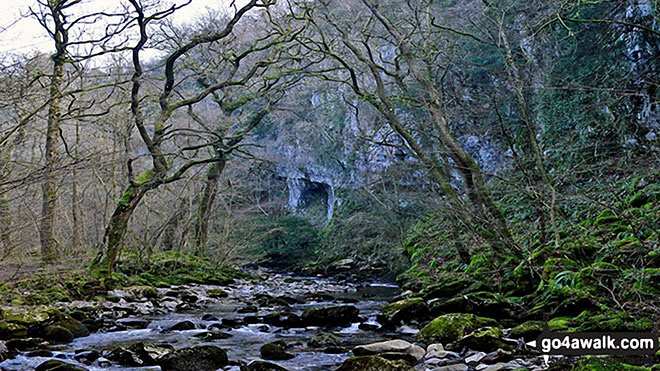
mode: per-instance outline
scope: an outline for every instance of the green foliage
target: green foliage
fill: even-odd
[[[257,227],[259,234],[256,244],[257,251],[266,256],[268,264],[280,267],[291,267],[301,263],[305,259],[309,259],[318,246],[318,232],[310,222],[305,219],[294,216],[286,216],[267,219],[262,220],[262,224]]]

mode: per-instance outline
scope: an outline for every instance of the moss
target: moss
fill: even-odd
[[[352,357],[346,360],[336,371],[410,371],[414,370],[409,364],[402,360],[387,360],[383,358],[375,356],[362,356],[358,357]]]
[[[648,198],[646,194],[642,192],[638,192],[633,196],[628,199],[628,204],[633,207],[639,207],[643,205],[647,202]]]
[[[24,324],[4,321],[0,321],[0,340],[6,340],[28,336],[27,335],[28,328]]]
[[[594,225],[596,226],[600,226],[614,223],[618,221],[619,219],[608,209],[603,211],[598,215],[594,221]]]
[[[206,291],[207,295],[212,298],[223,298],[228,297],[229,294],[224,290],[222,289],[210,289]]]
[[[574,324],[573,318],[569,317],[556,317],[558,318],[553,318],[548,321],[548,327],[550,331],[557,332],[564,332],[570,329]]]
[[[545,322],[541,321],[527,321],[511,329],[509,336],[516,339],[523,338],[527,341],[534,340],[543,330],[545,326]]]
[[[546,282],[553,283],[559,273],[566,271],[576,271],[579,267],[578,263],[573,260],[565,258],[550,258],[552,259],[547,259],[543,267],[542,279]]]
[[[478,328],[485,326],[491,326],[497,324],[494,319],[483,317],[479,317],[473,314],[459,313],[446,314],[436,318],[418,332],[417,336],[417,340],[426,343],[441,342],[443,343],[455,341]]]
[[[503,336],[503,332],[501,328],[487,326],[475,330],[458,341],[459,348],[465,347],[476,350],[487,352],[493,351],[498,349],[509,350],[513,350],[513,346],[502,341]]]

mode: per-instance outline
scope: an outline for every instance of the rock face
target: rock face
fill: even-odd
[[[336,371],[411,371],[415,369],[404,361],[399,360],[395,361],[391,361],[377,356],[361,356],[349,358]]]
[[[302,323],[306,326],[316,326],[331,327],[342,326],[347,327],[352,324],[350,323],[359,322],[359,310],[355,306],[349,305],[344,305],[342,306],[337,306],[309,309],[303,312],[301,319]]]
[[[228,363],[227,353],[222,349],[218,347],[208,345],[206,346],[198,346],[179,349],[160,358],[158,363],[163,371],[188,371],[192,370],[201,371],[215,371],[220,368],[225,367]]]

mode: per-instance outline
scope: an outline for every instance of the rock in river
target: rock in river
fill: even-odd
[[[188,371],[192,370],[199,371],[215,371],[220,368],[225,367],[228,363],[227,353],[221,348],[214,346],[207,345],[205,346],[198,346],[179,349],[160,358],[158,363],[163,371]]]
[[[307,326],[321,326],[328,327],[343,326],[347,327],[351,325],[351,323],[360,321],[358,308],[351,305],[344,305],[338,306],[306,309],[303,313],[301,317],[303,324]]]

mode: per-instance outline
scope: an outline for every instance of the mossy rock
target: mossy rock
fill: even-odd
[[[429,309],[423,298],[412,298],[402,300],[392,303],[386,305],[381,309],[381,313],[378,317],[378,321],[386,328],[392,328],[402,324],[420,323],[429,319]]]
[[[423,343],[446,343],[455,341],[478,328],[486,326],[492,326],[497,324],[496,320],[484,317],[480,317],[470,313],[451,313],[440,316],[436,318],[418,332],[417,336],[417,340]]]
[[[460,339],[457,343],[458,347],[457,349],[464,347],[471,349],[487,352],[494,351],[498,349],[509,350],[513,350],[514,346],[503,341],[503,332],[501,328],[488,326],[477,329]]]
[[[432,315],[436,316],[447,313],[472,313],[481,316],[486,316],[498,319],[508,319],[519,318],[521,314],[519,308],[502,295],[484,291],[459,296],[443,302],[439,301],[431,301],[430,306]]]
[[[225,290],[221,289],[210,289],[206,291],[207,295],[212,298],[225,298],[229,296],[229,295]]]
[[[27,336],[28,328],[24,325],[20,323],[17,323],[5,321],[0,321],[0,340],[7,340],[17,338],[21,338]]]
[[[653,330],[654,326],[654,322],[648,318],[636,318],[625,312],[621,312],[602,314],[597,314],[587,311],[584,313],[579,315],[577,319],[580,324],[576,329],[578,331],[586,331],[609,332],[613,331],[624,332],[649,332]]]
[[[557,275],[562,272],[567,271],[577,271],[579,267],[578,263],[570,259],[564,258],[551,258],[546,260],[543,266],[543,270],[542,277],[545,282],[552,283],[555,281]]]
[[[70,331],[63,327],[56,325],[48,326],[44,331],[43,339],[57,343],[68,343],[74,340],[74,336]]]
[[[608,357],[600,359],[592,359],[590,358],[573,365],[570,368],[566,368],[566,365],[562,365],[563,368],[556,366],[551,367],[549,370],[557,371],[561,370],[584,371],[649,371],[649,368],[621,363]]]
[[[412,371],[415,369],[405,361],[401,360],[392,361],[377,356],[362,356],[358,357],[352,357],[346,360],[336,371]]]
[[[349,327],[351,323],[360,322],[359,309],[351,305],[344,305],[340,306],[336,306],[316,308],[311,308],[304,311],[301,316],[302,323],[306,326],[322,326],[329,327],[344,326]]]
[[[528,321],[511,329],[508,337],[519,339],[517,338],[522,338],[527,341],[535,340],[537,337],[543,330],[546,324],[545,322],[541,321]]]
[[[436,283],[427,286],[421,290],[420,294],[426,301],[434,299],[446,299],[451,298],[462,292],[464,290],[468,288],[473,282],[472,280],[465,278],[456,278],[448,276],[441,276],[436,279]]]
[[[635,288],[641,291],[656,295],[660,294],[660,268],[646,268],[641,271],[641,278],[637,280],[635,284]]]
[[[158,290],[151,286],[132,286],[125,289],[132,298],[139,299],[157,299],[159,296]]]
[[[570,330],[575,324],[574,318],[570,317],[557,317],[549,320],[548,325],[549,330],[553,332],[565,332]]]

